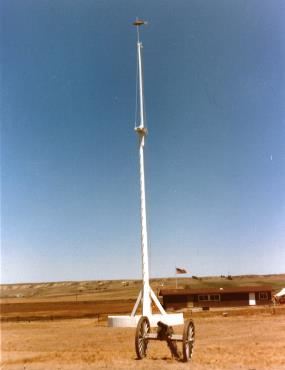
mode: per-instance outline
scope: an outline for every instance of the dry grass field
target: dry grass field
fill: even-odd
[[[238,370],[285,370],[285,307],[249,307],[237,309],[227,309],[228,317],[222,316],[223,310],[212,310],[208,312],[192,312],[196,328],[196,339],[193,358],[190,363],[181,363],[172,359],[169,350],[164,342],[153,342],[149,344],[148,357],[143,360],[137,360],[134,347],[135,329],[108,328],[106,322],[107,313],[129,313],[140,286],[140,281],[123,282],[119,281],[107,282],[71,282],[61,283],[2,285],[1,312],[1,370],[80,370],[103,369],[183,369],[190,368],[194,370]],[[188,284],[202,284],[210,286],[226,284],[245,285],[271,285],[276,290],[285,283],[284,274],[264,277],[235,277],[230,282],[219,278],[206,278],[196,281],[183,279],[179,281],[180,286]],[[161,285],[168,286],[173,285],[173,279],[151,281],[153,289],[157,290]],[[183,327],[177,327],[175,332],[181,332]],[[189,317],[190,311],[184,313]]]
[[[210,369],[221,370],[225,369],[260,370],[272,370],[285,369],[285,313],[283,309],[283,314],[262,314],[243,316],[218,316],[195,318],[196,334],[196,339],[193,358],[190,363],[179,363],[171,358],[169,350],[164,342],[153,342],[149,343],[148,357],[143,360],[137,360],[135,355],[134,344],[135,329],[108,328],[104,323],[99,324],[93,319],[75,319],[71,320],[20,322],[7,322],[2,324],[2,369],[13,370],[68,370],[115,369],[183,369],[190,368],[194,370]],[[177,328],[178,333],[182,328]]]

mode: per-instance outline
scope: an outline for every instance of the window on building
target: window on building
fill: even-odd
[[[207,295],[199,295],[198,297],[198,301],[220,301],[220,294],[211,294]]]
[[[208,301],[208,295],[199,295],[198,298],[199,301]]]
[[[218,294],[214,294],[210,295],[210,301],[220,301],[220,295]]]
[[[266,292],[260,292],[259,295],[259,299],[262,300],[268,300],[268,293]]]

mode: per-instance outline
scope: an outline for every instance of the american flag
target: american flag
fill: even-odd
[[[176,267],[176,274],[186,274],[187,272],[187,270],[183,268],[180,268]]]

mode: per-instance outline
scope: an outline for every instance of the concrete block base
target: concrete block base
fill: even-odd
[[[158,321],[161,321],[166,324],[170,326],[183,325],[184,323],[183,313],[178,313],[176,314],[168,314],[164,315],[160,314],[154,314],[149,317],[148,316],[150,323],[151,327],[156,327]],[[136,315],[134,316],[108,316],[108,327],[136,327],[141,315]]]

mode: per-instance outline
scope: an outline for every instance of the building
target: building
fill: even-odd
[[[223,307],[246,306],[262,305],[271,303],[272,295],[272,288],[267,286],[247,286],[245,287],[212,288],[190,289],[162,289],[159,294],[163,299],[163,305],[165,309],[176,309],[196,307]]]

